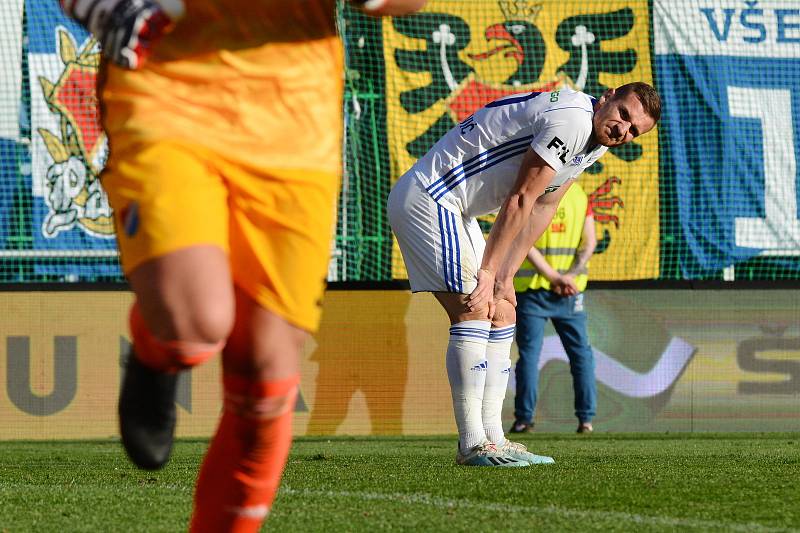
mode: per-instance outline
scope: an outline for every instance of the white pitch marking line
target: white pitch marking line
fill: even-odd
[[[351,498],[369,501],[373,500],[425,505],[442,509],[465,508],[504,513],[545,513],[575,519],[584,519],[601,518],[647,525],[658,525],[662,526],[749,532],[791,532],[800,530],[789,528],[774,528],[755,523],[742,523],[719,521],[700,520],[644,515],[620,512],[579,510],[553,506],[539,507],[477,502],[469,500],[453,500],[422,493],[383,493],[352,491],[334,491],[295,489],[284,486],[279,492],[289,495],[322,496],[336,498]]]

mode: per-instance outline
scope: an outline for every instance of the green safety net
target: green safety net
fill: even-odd
[[[609,153],[579,178],[594,210],[598,243],[589,271],[593,280],[796,280],[800,274],[800,224],[797,213],[797,163],[800,138],[800,13],[791,2],[778,2],[764,9],[747,5],[701,6],[689,1],[608,1],[601,4],[572,1],[483,1],[431,0],[421,14],[388,20],[367,17],[346,8],[341,26],[347,53],[346,144],[348,185],[358,184],[360,207],[346,210],[351,230],[342,249],[348,264],[339,265],[342,277],[359,279],[401,279],[406,276],[398,249],[392,247],[391,266],[386,259],[390,241],[381,209],[388,189],[437,139],[484,104],[512,93],[555,91],[568,86],[599,98],[607,90],[635,80],[654,84],[664,100],[662,119],[655,131]],[[383,243],[379,250],[354,244],[366,241]],[[480,221],[488,231],[492,216]]]

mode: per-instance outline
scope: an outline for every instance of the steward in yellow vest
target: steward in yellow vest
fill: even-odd
[[[514,281],[517,303],[517,328],[515,337],[519,352],[519,358],[516,365],[515,421],[509,432],[516,433],[532,431],[538,395],[538,368],[543,341],[545,323],[551,320],[568,358],[573,379],[575,416],[579,419],[578,433],[589,433],[593,430],[592,419],[596,413],[596,389],[593,354],[586,328],[587,318],[583,299],[588,277],[587,270],[588,262],[596,246],[594,220],[587,196],[578,184],[573,183],[564,195],[548,228],[528,254]]]
[[[514,279],[515,292],[539,289],[552,290],[560,294],[561,286],[552,287],[548,270],[573,276],[577,292],[584,292],[588,279],[588,261],[595,248],[594,226],[593,215],[587,196],[579,184],[574,183],[564,195],[548,228],[536,243],[535,247],[548,265],[538,265],[545,268],[537,268],[531,261],[531,252],[521,266]],[[579,257],[579,249],[583,252]]]

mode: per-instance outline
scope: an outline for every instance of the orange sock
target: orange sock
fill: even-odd
[[[226,375],[224,379],[225,401],[223,416],[205,458],[198,478],[194,501],[194,508],[190,531],[194,533],[247,533],[256,532],[267,515],[277,492],[292,440],[292,417],[299,379],[298,375],[277,381],[253,382],[237,376]]]
[[[155,337],[147,327],[141,313],[138,302],[134,302],[129,314],[129,324],[133,341],[134,351],[138,360],[145,365],[155,370],[172,373],[200,364],[221,351],[225,343],[221,341],[217,343],[209,343],[189,341],[164,341]]]

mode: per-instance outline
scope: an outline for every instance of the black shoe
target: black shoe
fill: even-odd
[[[509,433],[528,433],[533,432],[534,427],[534,423],[529,423],[521,421],[515,421],[509,430]]]
[[[176,422],[176,410],[175,401],[177,389],[178,374],[157,372],[141,364],[132,351],[127,360],[118,406],[120,430],[123,445],[132,462],[140,468],[150,470],[160,469],[168,462],[171,450]]]

